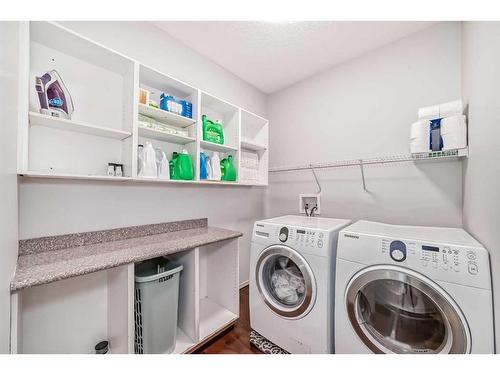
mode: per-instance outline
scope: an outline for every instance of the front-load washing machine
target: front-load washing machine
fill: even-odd
[[[360,221],[340,231],[337,256],[335,318],[335,344],[337,353],[494,353],[494,332],[490,268],[488,252],[463,229],[400,226],[364,221]]]
[[[293,216],[285,216],[276,218],[255,222],[252,238],[250,274],[250,316],[251,328],[273,343],[291,353],[332,353],[334,345],[333,334],[333,319],[335,256],[339,231],[350,224],[350,220]]]

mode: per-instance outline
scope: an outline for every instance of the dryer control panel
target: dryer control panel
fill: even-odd
[[[387,239],[382,239],[382,253],[387,253],[392,260],[396,262],[404,262],[409,254],[412,258],[417,259],[422,266],[446,271],[461,272],[466,272],[471,275],[477,275],[481,271],[477,261],[477,255],[474,249],[465,249],[461,247],[429,244],[422,243],[414,241],[406,241]]]
[[[491,290],[491,276],[489,254],[487,250],[466,232],[461,229],[399,226],[361,221],[345,229],[340,232],[336,258],[369,266],[377,265],[381,267],[385,265],[398,266],[418,272],[435,281],[445,282]],[[364,233],[370,231],[379,233]]]

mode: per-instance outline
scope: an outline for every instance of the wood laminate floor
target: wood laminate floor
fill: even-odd
[[[195,353],[202,354],[262,354],[261,352],[249,343],[250,327],[249,302],[249,289],[248,286],[240,289],[240,315],[239,319],[234,326],[196,351]]]

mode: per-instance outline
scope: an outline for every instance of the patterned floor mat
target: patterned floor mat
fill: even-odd
[[[289,354],[289,353],[276,345],[255,331],[253,329],[250,333],[250,337],[249,342],[253,345],[258,349],[265,354]]]

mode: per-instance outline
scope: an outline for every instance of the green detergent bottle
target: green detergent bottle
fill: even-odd
[[[224,134],[222,126],[218,121],[213,121],[207,118],[206,115],[202,115],[202,120],[203,140],[219,144],[224,144]]]
[[[179,180],[177,168],[178,160],[178,155],[180,155],[176,152],[173,152],[172,157],[169,163],[170,171],[170,179],[173,180]]]
[[[176,180],[193,180],[194,176],[194,170],[191,155],[186,151],[188,150],[184,150],[180,153],[174,152],[172,157],[171,166],[171,179]]]
[[[221,162],[221,180],[228,181],[236,181],[236,169],[233,164],[232,157],[232,155],[228,155],[228,157],[223,159]]]

